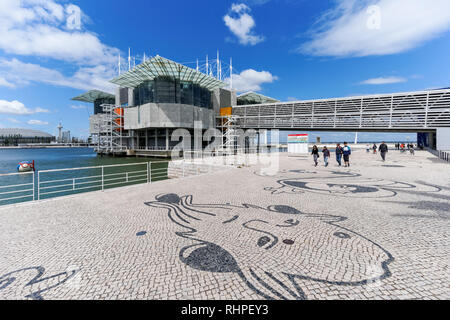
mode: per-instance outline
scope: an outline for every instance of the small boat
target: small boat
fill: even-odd
[[[17,167],[18,172],[28,172],[35,171],[35,167],[34,160],[32,161],[24,161],[19,163]]]

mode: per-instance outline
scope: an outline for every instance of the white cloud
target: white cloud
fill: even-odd
[[[24,104],[16,100],[12,101],[0,100],[0,114],[22,115],[28,115],[38,113],[49,113],[49,110],[44,109],[40,108],[31,109],[27,108]]]
[[[112,63],[116,61],[119,50],[102,43],[94,33],[75,29],[68,29],[66,21],[70,21],[71,17],[70,12],[61,5],[52,0],[0,0],[0,48],[10,54],[46,57],[66,61],[92,65],[100,63]],[[66,8],[80,8],[69,3]]]
[[[317,22],[317,26],[312,32],[312,40],[304,44],[299,48],[299,52],[319,56],[349,57],[356,56],[387,55],[403,52],[414,48],[450,30],[450,0],[435,0],[431,1],[415,0],[337,0],[337,6],[323,15]]]
[[[44,121],[38,120],[29,120],[27,123],[27,124],[32,125],[44,126],[49,124],[49,123]]]
[[[233,4],[229,13],[223,17],[225,24],[234,35],[238,38],[240,43],[244,45],[255,45],[265,40],[263,36],[255,35],[252,30],[256,25],[254,19],[249,13],[252,10],[246,5],[242,3],[240,4]]]
[[[397,77],[391,76],[393,77],[382,77],[369,79],[361,82],[360,84],[373,85],[393,84],[396,83],[402,83],[407,81],[407,79],[402,77]]]
[[[115,85],[109,82],[115,75],[114,70],[103,65],[92,67],[84,67],[80,68],[71,76],[65,76],[59,71],[43,67],[37,64],[25,63],[15,58],[10,60],[0,59],[0,72],[9,82],[15,86],[28,84],[32,82],[73,88],[83,90],[97,89],[109,92],[114,92]]]
[[[1,87],[14,88],[15,86],[14,84],[6,80],[5,78],[1,77],[0,78],[0,87]]]
[[[34,82],[67,87],[83,90],[97,89],[112,92],[116,86],[108,82],[114,77],[119,49],[103,44],[97,35],[84,29],[81,25],[82,21],[88,19],[78,6],[69,3],[61,4],[54,0],[0,0],[0,50],[13,55],[40,57],[70,63],[70,70],[73,70],[73,62],[78,66],[78,70],[69,75],[64,72],[36,64],[26,63],[14,58],[8,60],[0,58],[0,86],[11,88],[30,84]]]
[[[9,118],[6,120],[12,123],[18,124],[22,122],[14,118]]]
[[[233,88],[239,92],[253,91],[257,91],[261,90],[261,85],[265,83],[272,83],[278,79],[278,77],[273,75],[267,71],[256,71],[252,69],[248,69],[243,71],[239,74],[233,74]],[[228,78],[224,81],[229,84],[230,82],[230,78]]]
[[[72,109],[77,110],[87,109],[86,108],[86,106],[77,105],[73,105],[69,107]]]

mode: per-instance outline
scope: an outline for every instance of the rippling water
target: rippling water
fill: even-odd
[[[63,148],[59,149],[0,149],[0,174],[17,173],[17,166],[20,161],[35,161],[36,171],[73,168],[93,167],[124,164],[136,164],[132,166],[124,166],[104,169],[104,174],[109,176],[104,178],[103,184],[105,189],[127,185],[145,182],[147,169],[146,165],[140,163],[153,162],[161,162],[161,159],[127,157],[98,157],[92,148]],[[101,169],[89,169],[87,170],[63,171],[48,173],[40,173],[41,191],[41,199],[77,193],[100,190],[102,185],[101,176]],[[37,189],[32,190],[33,174],[22,174],[10,176],[0,176],[0,205],[32,200],[33,192],[37,199]],[[167,162],[152,164],[152,171],[153,181],[167,179]],[[18,199],[2,200],[22,196],[28,197]],[[56,180],[64,180],[59,182],[47,183]],[[7,187],[14,185],[18,187]]]

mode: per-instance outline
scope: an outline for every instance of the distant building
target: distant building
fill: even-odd
[[[41,131],[28,129],[12,128],[0,128],[0,146],[17,146],[21,144],[49,144],[55,141],[55,137],[50,134]]]
[[[57,128],[58,128],[58,135],[57,142],[60,143],[62,142],[62,131],[63,127],[61,123],[62,122],[60,122]]]
[[[71,132],[69,131],[66,131],[62,132],[62,143],[71,143]]]

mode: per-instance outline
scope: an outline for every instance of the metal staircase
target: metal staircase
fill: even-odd
[[[99,119],[98,128],[98,144],[96,152],[101,153],[112,153],[125,152],[126,148],[125,139],[129,138],[128,133],[124,128],[124,117],[123,108],[115,105],[107,104],[103,104],[102,107],[104,112]]]
[[[239,117],[231,115],[224,116],[218,117],[218,119],[222,133],[222,145],[218,148],[218,152],[223,155],[235,155],[237,151],[240,148],[239,143],[237,131],[239,128],[237,121]]]

